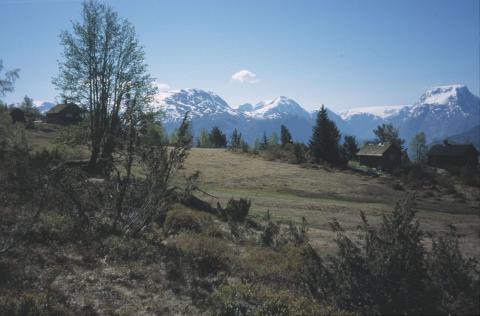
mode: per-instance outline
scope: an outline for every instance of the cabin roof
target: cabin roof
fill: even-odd
[[[464,156],[468,151],[472,151],[477,152],[477,151],[473,145],[469,144],[439,144],[432,146],[428,152],[428,155],[439,156],[451,156],[449,157]]]
[[[360,150],[357,154],[357,156],[383,156],[384,153],[391,147],[392,147],[392,144],[388,143],[366,143]]]
[[[63,111],[68,108],[74,107],[78,108],[78,106],[76,104],[72,103],[61,103],[63,104],[58,104],[50,109],[47,113],[48,114],[54,114],[59,113]]]

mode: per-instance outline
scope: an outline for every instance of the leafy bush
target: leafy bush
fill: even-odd
[[[251,205],[251,201],[242,198],[238,200],[232,198],[227,202],[227,206],[223,209],[220,205],[219,208],[218,206],[220,215],[223,219],[236,222],[243,222],[249,213],[249,210]]]
[[[363,242],[359,244],[348,238],[339,223],[333,222],[332,227],[337,234],[338,254],[330,259],[330,273],[332,280],[328,289],[339,307],[364,314],[423,314],[456,313],[463,311],[478,313],[478,271],[473,270],[475,265],[461,256],[457,241],[441,238],[434,242],[432,255],[429,257],[422,243],[425,235],[415,217],[415,212],[412,208],[412,200],[398,205],[392,213],[384,216],[382,223],[377,227],[370,226],[363,213]]]

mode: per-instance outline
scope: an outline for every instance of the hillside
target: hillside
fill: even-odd
[[[334,217],[353,233],[361,221],[359,214],[363,211],[374,222],[380,221],[382,215],[390,212],[396,203],[408,195],[407,191],[393,189],[395,180],[387,176],[376,178],[351,172],[308,168],[279,162],[267,161],[257,157],[244,154],[237,154],[223,149],[205,149],[193,148],[187,161],[186,172],[201,171],[199,185],[206,191],[224,201],[231,197],[252,199],[252,209],[257,218],[261,219],[269,209],[274,219],[300,223],[303,216],[307,220],[313,244],[320,250],[332,249],[334,236],[330,229],[329,223]],[[480,196],[479,190],[462,187],[458,187],[458,192],[464,192],[465,198],[459,198],[458,193],[446,194],[440,190],[429,190],[417,193],[417,205],[422,226],[429,231],[437,233],[446,231],[446,225],[455,223],[463,236],[462,245],[466,252],[480,258],[480,252],[477,246],[479,236],[476,228],[480,223],[479,211],[477,207]],[[214,199],[204,196],[207,200]]]

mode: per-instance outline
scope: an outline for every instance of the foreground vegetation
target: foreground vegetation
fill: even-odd
[[[2,142],[1,153],[2,164],[0,176],[2,207],[0,265],[0,309],[4,315],[133,314],[298,315],[357,314],[478,314],[479,277],[477,262],[461,254],[458,234],[452,226],[447,233],[431,237],[419,224],[412,201],[408,199],[393,208],[372,225],[363,212],[357,213],[361,229],[353,236],[341,222],[330,220],[329,224],[335,246],[328,252],[321,252],[312,242],[309,223],[304,219],[293,222],[276,220],[276,211],[261,213],[251,211],[251,202],[243,199],[221,199],[219,204],[208,203],[198,198],[205,196],[202,177],[188,173],[191,167],[186,163],[185,177],[176,171],[173,182],[164,182],[153,191],[153,177],[134,176],[126,190],[126,201],[119,218],[116,207],[121,193],[121,178],[96,178],[86,172],[81,164],[66,158],[59,149],[36,151],[30,149],[22,127],[11,127],[11,135]],[[164,153],[154,159],[141,158],[139,168],[144,168],[142,174],[158,176],[158,164],[166,164],[174,151],[157,150]],[[169,192],[154,202],[146,204],[156,192]],[[188,154],[188,149],[179,144],[178,148]],[[220,155],[223,151],[203,149]],[[278,162],[283,166],[299,167]]]

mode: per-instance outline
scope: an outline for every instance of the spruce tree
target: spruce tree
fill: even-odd
[[[268,147],[269,140],[268,142],[268,137],[266,136],[266,132],[264,131],[260,147],[263,151],[264,150]]]
[[[285,125],[281,125],[281,145],[284,146],[288,144],[292,143],[292,138],[291,134],[289,130]]]
[[[339,150],[338,145],[340,138],[340,133],[335,123],[328,118],[328,114],[326,109],[323,105],[317,115],[316,124],[313,129],[312,136],[310,142],[310,148],[314,162],[319,163],[323,161],[334,164],[338,163],[339,155]]]

